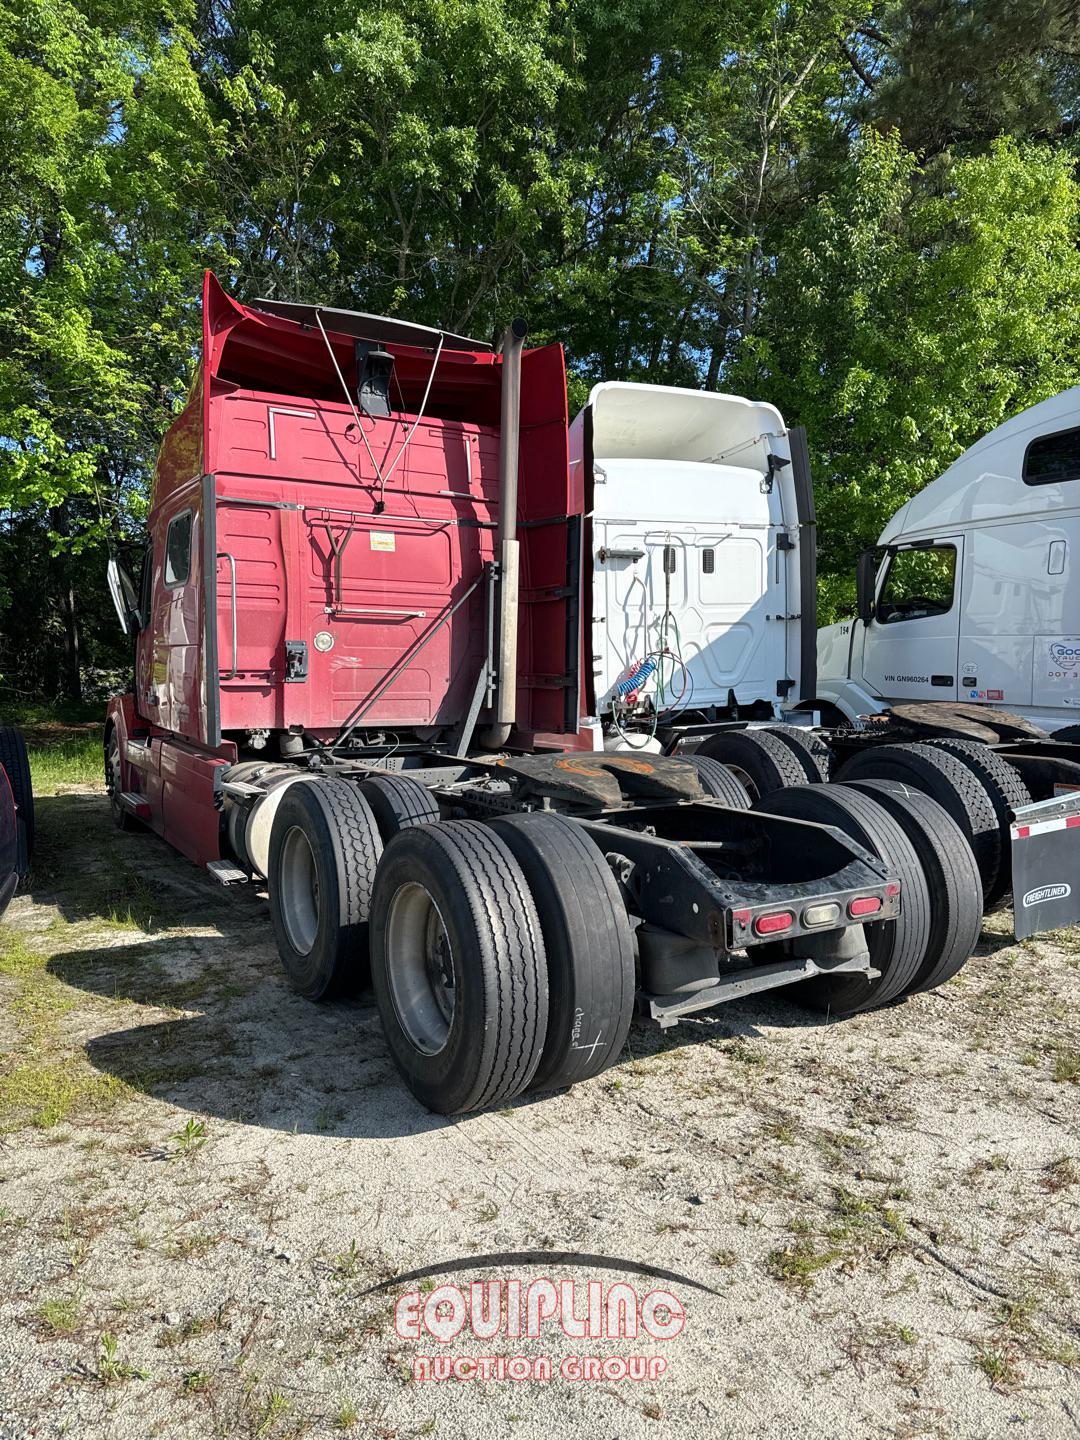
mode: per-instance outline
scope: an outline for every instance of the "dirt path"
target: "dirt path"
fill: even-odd
[[[84,789],[40,801],[41,848],[31,893],[16,900],[0,933],[0,1041],[7,1052],[0,1098],[0,1437],[375,1435],[550,1436],[1080,1436],[1080,935],[1072,931],[1019,946],[988,930],[979,956],[945,991],[842,1024],[825,1025],[778,999],[733,1005],[663,1034],[635,1024],[623,1062],[588,1086],[453,1123],[424,1113],[396,1081],[369,997],[319,1008],[290,995],[280,975],[263,900],[250,890],[225,892],[154,839],[112,831],[103,798]],[[642,1353],[667,1360],[656,1381],[415,1381],[416,1344],[395,1334],[391,1294],[362,1295],[373,1284],[434,1261],[489,1253],[555,1250],[623,1256],[689,1275],[716,1293],[673,1287],[687,1310],[684,1333],[669,1341],[568,1340],[560,1331],[514,1346],[525,1355]],[[477,1274],[463,1261],[454,1279],[532,1277],[517,1264]],[[552,1278],[595,1279],[597,1272],[550,1265]]]

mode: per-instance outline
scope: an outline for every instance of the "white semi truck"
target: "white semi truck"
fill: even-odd
[[[591,554],[585,569],[585,602],[591,628],[591,710],[606,727],[608,743],[618,743],[624,724],[636,731],[629,744],[642,747],[657,723],[692,714],[710,720],[742,718],[774,721],[804,698],[813,698],[816,624],[815,521],[805,433],[788,427],[775,407],[732,395],[620,382],[599,383],[570,429],[570,463],[592,477]]]
[[[1067,726],[1080,737],[1080,387],[1072,388],[1021,413],[987,434],[891,518],[876,547],[859,558],[857,617],[823,628],[818,635],[816,696],[826,719],[855,721],[903,702],[955,701],[1009,710],[1060,736]]]

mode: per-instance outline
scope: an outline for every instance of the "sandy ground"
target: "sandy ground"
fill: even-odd
[[[1080,1436],[1080,933],[1066,932],[1017,946],[994,920],[974,961],[945,990],[850,1022],[826,1024],[778,998],[732,1005],[664,1034],[636,1022],[622,1063],[586,1086],[452,1122],[426,1114],[397,1082],[369,996],[320,1008],[294,997],[282,983],[263,899],[251,889],[224,891],[154,838],[112,831],[103,797],[83,789],[40,801],[40,850],[31,892],[15,900],[0,937],[0,1042],[6,1052],[0,1104],[0,1437],[417,1436],[965,1436]],[[687,1312],[684,1332],[672,1340],[572,1340],[550,1327],[538,1341],[454,1342],[450,1352],[543,1355],[659,1355],[668,1367],[656,1381],[416,1381],[414,1359],[441,1349],[395,1333],[393,1291],[364,1295],[369,1286],[428,1263],[459,1259],[451,1280],[537,1278],[522,1262],[471,1271],[468,1256],[550,1250],[624,1257],[688,1275],[708,1289],[670,1285]],[[551,1263],[552,1279],[656,1281]]]

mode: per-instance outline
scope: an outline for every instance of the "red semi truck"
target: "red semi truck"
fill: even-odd
[[[702,737],[692,726],[668,740],[669,753],[598,750],[593,683],[593,474],[586,423],[582,455],[571,458],[562,347],[524,348],[524,325],[510,326],[500,347],[390,318],[281,302],[236,303],[208,273],[203,290],[203,355],[187,404],[165,436],[156,470],[141,581],[110,564],[110,588],[134,645],[134,685],[108,704],[105,779],[118,825],[148,827],[225,883],[264,880],[283,969],[296,991],[318,1001],[370,976],[389,1048],[410,1089],[430,1109],[458,1113],[593,1076],[620,1055],[635,1005],[662,1025],[725,1000],[796,982],[806,1002],[843,1016],[943,982],[964,963],[977,938],[984,894],[970,846],[943,807],[893,784],[827,785],[820,745],[780,724],[749,742],[792,790],[770,796],[759,765],[729,766],[691,749]],[[792,460],[767,458],[768,477]]]

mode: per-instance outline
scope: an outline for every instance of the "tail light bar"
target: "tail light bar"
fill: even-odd
[[[892,920],[900,913],[900,885],[893,880],[875,890],[827,896],[813,896],[807,903],[791,902],[781,908],[775,904],[737,907],[728,911],[731,941],[734,948],[770,939],[864,923],[873,919]]]

